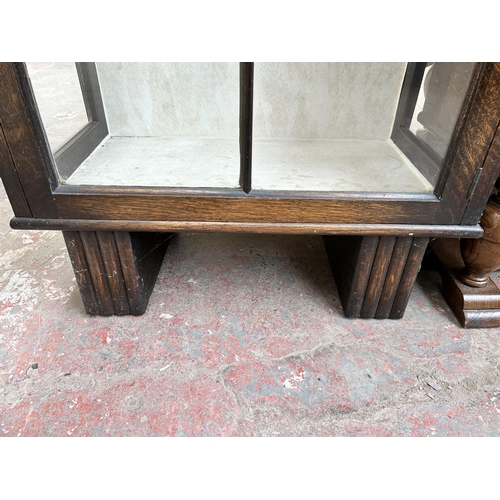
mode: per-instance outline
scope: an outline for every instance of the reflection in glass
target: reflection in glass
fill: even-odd
[[[443,159],[449,146],[453,132],[467,92],[474,67],[474,63],[435,62],[427,64],[409,130],[422,140],[429,146]]]
[[[26,64],[38,107],[51,149],[54,152],[83,128],[89,122],[76,69],[75,62],[32,62]]]

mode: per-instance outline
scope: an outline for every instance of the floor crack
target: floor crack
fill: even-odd
[[[318,356],[326,353],[334,348],[336,344],[334,343],[330,343],[326,344],[320,344],[316,346],[311,349],[295,351],[282,357],[277,358],[273,358],[272,362],[285,362],[289,361],[293,359],[301,359],[308,358],[312,359]]]
[[[238,406],[244,412],[244,417],[248,420],[252,420],[254,414],[252,409],[247,405],[233,388],[229,382],[225,378],[226,374],[231,370],[236,368],[236,363],[232,363],[228,365],[222,365],[218,371],[218,375],[225,390],[231,395],[235,402]]]

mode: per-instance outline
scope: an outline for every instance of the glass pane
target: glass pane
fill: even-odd
[[[109,134],[98,149],[66,180],[67,184],[80,185],[193,187],[208,188],[236,188],[239,184],[239,63],[96,63]]]
[[[254,70],[252,170],[252,189],[320,192],[433,193],[471,78],[475,63],[426,63],[404,63],[256,63]],[[238,188],[240,173],[240,87],[238,63],[96,63],[89,88],[98,88],[102,99],[101,116],[107,116],[104,134],[73,163],[63,164],[60,155],[57,160],[61,176],[67,184],[80,185],[209,188]],[[87,119],[75,67],[69,63],[27,63],[51,146],[54,150],[86,124]],[[413,116],[411,123],[400,123],[401,109]]]
[[[449,146],[453,132],[467,92],[475,63],[436,62],[427,64],[409,130],[425,142],[429,146],[443,159]]]
[[[27,67],[41,117],[52,152],[56,151],[84,127],[89,122],[76,69],[75,62],[28,62]]]
[[[256,63],[254,83],[253,152],[252,161],[253,189],[272,190],[342,192],[346,191],[383,192],[432,192],[432,186],[419,171],[391,140],[392,132],[407,63],[371,63]]]

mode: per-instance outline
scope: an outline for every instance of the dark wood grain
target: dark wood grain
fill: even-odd
[[[114,232],[103,231],[99,231],[91,234],[95,234],[99,244],[100,254],[106,256],[103,262],[113,304],[113,312],[118,315],[125,315],[130,313],[130,310],[120,256]]]
[[[437,154],[423,141],[417,137],[409,130],[424,75],[426,64],[424,61],[417,63],[408,63],[402,87],[391,137],[393,141],[398,147],[410,160],[426,178],[433,186],[437,182],[442,161]]]
[[[240,63],[240,128],[239,132],[240,142],[240,185],[245,193],[251,192],[252,176],[252,140],[253,118],[253,95],[254,73],[254,64],[249,62]]]
[[[79,287],[80,294],[86,313],[93,315],[99,315],[99,306],[94,288],[84,247],[78,231],[64,231],[63,234],[68,252],[73,268],[76,280]]]
[[[411,237],[399,237],[396,242],[389,266],[384,284],[375,315],[373,316],[378,319],[386,319],[390,317],[391,310],[397,293],[403,272],[410,250],[413,240]]]
[[[27,67],[25,63],[18,62],[12,64],[17,82],[19,92],[28,118],[28,122],[22,124],[23,132],[27,137],[32,138],[36,144],[37,149],[33,158],[35,161],[40,160],[35,165],[42,169],[42,171],[48,181],[50,191],[54,190],[59,184],[58,176],[56,172],[51,149],[39,110],[38,105],[28,72]],[[19,118],[23,115],[22,110],[19,110]],[[32,171],[38,173],[38,169]]]
[[[103,255],[95,232],[81,232],[80,237],[82,242],[86,257],[88,268],[94,288],[99,314],[104,316],[108,316],[114,314],[114,303],[112,293],[112,289],[109,284],[108,274],[104,264],[104,260],[111,262],[110,255]]]
[[[469,191],[467,208],[461,223],[465,225],[474,223],[480,218],[485,207],[485,201],[490,195],[495,181],[500,175],[500,127],[497,126],[496,132],[487,154],[485,161],[483,165],[476,175],[477,183],[474,189]]]
[[[325,236],[324,241],[331,268],[334,276],[345,316],[351,318],[400,319],[403,315],[424,254],[428,238],[373,236]]]
[[[441,195],[440,213],[437,218],[437,223],[445,220],[449,223],[461,223],[469,200],[471,186],[476,185],[476,189],[488,179],[482,180],[481,175],[475,184],[476,175],[483,165],[497,129],[500,118],[500,108],[499,104],[500,92],[500,63],[488,63],[484,69],[472,100],[458,131],[454,135],[452,149],[445,159],[450,162],[448,177]],[[477,203],[486,203],[487,197],[483,199],[477,199]]]
[[[475,225],[474,217],[478,214],[491,176],[477,176],[490,145],[492,136],[490,132],[498,126],[498,67],[493,63],[487,64],[483,72],[478,72],[478,84],[470,92],[470,106],[462,113],[463,118],[453,139],[454,149],[447,160],[451,162],[442,199],[415,194],[367,193],[325,193],[255,192],[245,193],[195,191],[184,193],[152,188],[149,192],[139,189],[102,188],[101,195],[82,187],[54,186],[54,170],[46,156],[46,145],[37,118],[36,106],[29,85],[25,82],[21,65],[14,66],[5,63],[2,67],[7,77],[2,79],[3,106],[9,109],[3,111],[0,102],[0,119],[9,121],[11,116],[17,115],[8,128],[17,124],[20,135],[9,136],[6,128],[5,134],[20,181],[35,217],[46,219],[52,218],[75,219],[197,222],[216,223],[327,224],[358,224],[362,225],[385,224],[447,225],[454,224]],[[469,202],[470,218],[461,219]],[[29,158],[24,154],[32,140]],[[11,101],[15,102],[15,114],[11,113]]]
[[[483,233],[481,226],[437,225],[358,224],[270,223],[245,223],[185,221],[153,221],[119,220],[63,219],[39,219],[14,217],[10,223],[12,228],[26,230],[33,229],[68,230],[74,228],[80,231],[128,231],[173,232],[230,232],[280,234],[310,234],[325,235],[330,234],[415,236],[430,237],[442,236],[479,238]]]
[[[484,212],[479,223],[485,232],[480,239],[461,239],[461,253],[465,266],[461,271],[459,275],[460,282],[473,287],[484,287],[488,282],[488,275],[492,272],[500,269],[500,197],[497,193],[491,197],[485,208]]]
[[[374,318],[377,309],[389,266],[396,241],[396,236],[380,237],[372,269],[371,270],[369,281],[360,314],[360,318]]]
[[[25,194],[15,167],[1,126],[0,127],[0,177],[3,183],[8,197],[15,215],[19,217],[33,217]]]
[[[100,232],[92,232],[64,231],[64,236],[85,309],[88,314],[107,316],[111,315],[144,314],[171,235],[158,233]]]
[[[427,202],[399,200],[363,200],[337,199],[333,200],[243,197],[173,196],[168,197],[152,196],[85,195],[53,195],[60,218],[74,218],[128,220],[163,220],[221,222],[315,223],[399,224],[436,224],[436,214],[439,210],[439,203],[435,200]]]
[[[58,174],[63,181],[67,179],[95,149],[108,134],[106,118],[95,63],[76,63],[77,70],[83,97],[89,121],[87,125],[64,144],[55,152],[54,156],[57,167]]]
[[[481,210],[486,202],[491,181],[495,174],[494,162],[484,163],[500,118],[500,108],[498,104],[500,97],[499,63],[477,63],[474,68],[470,84],[455,127],[447,153],[442,161],[424,142],[409,132],[409,117],[413,112],[416,83],[421,79],[422,65],[413,63],[408,66],[392,135],[393,140],[432,183],[436,182],[435,194],[441,201],[440,209],[436,217],[436,223],[453,223],[474,224],[478,222]]]
[[[55,187],[56,182],[54,170],[46,167],[49,161],[50,152],[31,87],[25,71],[19,75],[16,69],[16,63],[0,63],[0,121],[10,154],[15,168],[33,215],[41,217],[58,217],[57,210],[52,197],[51,186]]]
[[[443,280],[443,294],[445,299],[462,326],[466,328],[477,328],[500,327],[500,290],[490,277],[488,277],[485,286],[481,288],[470,287],[462,283],[459,278],[459,274],[464,265],[457,239],[441,239],[432,242],[433,251],[438,259],[438,269]]]
[[[121,263],[131,314],[141,314],[145,312],[159,272],[166,250],[173,235],[168,233],[138,233],[114,232]]]
[[[249,193],[245,193],[239,188],[212,188],[208,187],[198,188],[163,186],[99,186],[62,184],[54,191],[54,195],[95,195],[100,196],[111,195],[123,197],[144,196],[179,196],[231,198],[280,199],[314,199],[340,201],[361,201],[366,200],[395,202],[396,201],[434,203],[439,203],[439,199],[432,193],[416,193],[364,191],[355,191],[349,192],[331,191],[264,190],[254,189]]]
[[[345,316],[349,318],[359,318],[361,312],[368,283],[379,240],[378,236],[324,236],[325,247],[338,290]]]
[[[442,197],[443,191],[447,183],[449,175],[453,170],[453,160],[459,148],[461,147],[462,137],[470,111],[484,91],[484,86],[479,93],[479,88],[489,63],[480,62],[475,64],[470,80],[470,84],[465,96],[450,142],[448,150],[441,167],[438,181],[435,188],[435,192],[437,196]],[[486,115],[484,118],[487,119]]]
[[[392,319],[398,319],[402,318],[406,309],[414,283],[416,279],[429,241],[429,237],[414,237],[412,243],[411,248],[404,269],[389,316]]]

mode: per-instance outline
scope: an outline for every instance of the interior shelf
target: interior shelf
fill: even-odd
[[[239,63],[97,63],[99,84],[103,99],[109,135],[66,181],[67,184],[80,185],[147,187],[161,186],[195,188],[236,188],[239,184],[240,167],[239,146]]]
[[[137,137],[108,137],[83,163],[65,183],[72,185],[126,186],[136,187],[140,186],[153,187],[158,186],[208,188],[237,188],[239,179],[239,148],[238,139]]]
[[[406,157],[400,151],[390,139],[385,141],[332,140],[286,140],[256,139],[253,145],[253,175],[252,188],[264,190],[319,191],[344,191],[426,193],[433,191],[433,187]]]

